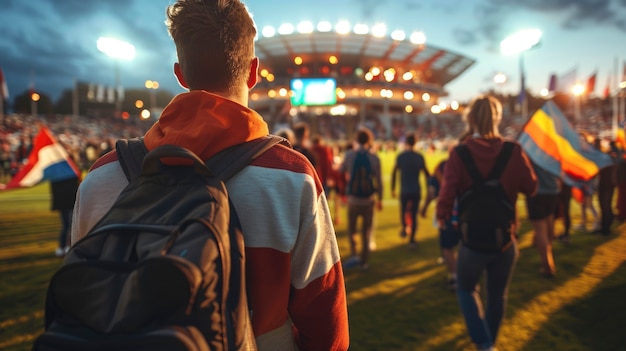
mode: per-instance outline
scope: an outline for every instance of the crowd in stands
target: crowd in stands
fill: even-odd
[[[33,141],[38,132],[40,123],[47,126],[50,130],[72,155],[78,166],[83,170],[88,170],[97,157],[110,149],[115,141],[120,138],[129,138],[142,136],[152,124],[146,121],[134,121],[112,118],[90,119],[65,115],[39,116],[13,114],[5,116],[4,123],[0,125],[0,183],[6,183],[26,160],[32,147]]]
[[[6,183],[28,156],[32,141],[38,130],[38,123],[44,123],[70,151],[81,169],[87,170],[99,155],[109,150],[115,139],[142,136],[153,122],[136,119],[123,120],[112,116],[107,118],[92,118],[81,116],[56,115],[38,116],[15,114],[8,114],[0,126],[0,183]],[[363,122],[360,116],[333,116],[327,113],[313,116],[302,113],[291,119],[291,124],[286,120],[270,124],[270,129],[274,132],[286,128],[291,128],[296,122],[303,122],[315,127],[311,132],[323,138],[339,152],[351,138],[350,134],[360,126],[364,126],[371,130],[379,147],[396,149],[397,142],[403,142],[403,136],[409,131],[414,132],[418,141],[415,148],[423,151],[444,150],[464,131],[464,125],[460,112],[450,111],[435,115],[430,114],[417,116],[392,116],[389,124],[383,123],[382,118],[374,113],[367,113]],[[583,130],[592,135],[603,138],[611,135],[613,125],[611,104],[588,104],[583,107],[580,120],[575,120],[573,108],[563,111],[577,130]],[[505,108],[500,130],[503,136],[515,139],[524,125],[524,121],[517,112]],[[392,130],[388,131],[386,125],[390,125]]]

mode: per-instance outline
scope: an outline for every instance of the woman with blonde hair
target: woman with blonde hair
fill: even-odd
[[[514,219],[517,194],[521,192],[528,196],[534,194],[537,188],[537,181],[531,165],[518,142],[503,139],[500,135],[498,127],[502,117],[502,106],[496,98],[489,96],[478,96],[469,104],[463,117],[467,125],[467,131],[461,139],[461,143],[451,150],[444,172],[443,181],[437,204],[437,217],[440,227],[444,227],[446,222],[451,218],[455,202],[458,198],[459,210],[459,230],[463,233],[473,223],[463,221],[469,210],[476,210],[476,206],[466,206],[462,197],[480,185],[475,183],[475,179],[480,179],[482,185],[485,179],[496,179],[500,183],[504,200],[510,207]],[[472,229],[479,234],[463,235],[457,258],[457,296],[461,311],[464,317],[470,338],[479,350],[493,350],[500,324],[505,313],[508,288],[519,253],[516,241],[516,220],[508,220],[502,227],[491,231],[499,233],[502,245],[496,249],[486,248],[466,239],[482,234],[480,230]],[[483,273],[486,272],[486,281],[487,299],[485,312],[480,297],[478,284]],[[494,217],[495,213],[484,213],[480,216],[487,218]],[[485,231],[485,237],[492,236]],[[477,223],[480,228],[485,223]],[[499,177],[492,175],[499,173]]]

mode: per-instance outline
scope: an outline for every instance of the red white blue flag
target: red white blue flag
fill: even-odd
[[[42,125],[39,132],[34,141],[32,150],[28,158],[27,162],[10,181],[4,189],[8,189],[33,186],[44,181],[59,181],[79,177],[80,173],[79,169],[66,150],[62,145],[58,143],[50,131]]]

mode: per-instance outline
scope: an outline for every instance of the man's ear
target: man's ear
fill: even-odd
[[[256,85],[258,81],[258,77],[259,59],[260,58],[256,57],[251,61],[249,75],[247,83],[248,88],[251,89]]]
[[[175,63],[174,64],[174,73],[179,83],[183,88],[188,89],[189,89],[188,85],[182,73],[182,70],[179,63],[177,62]]]

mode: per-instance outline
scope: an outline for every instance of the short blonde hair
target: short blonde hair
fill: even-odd
[[[246,83],[248,77],[250,64],[254,56],[254,39],[256,35],[256,29],[252,18],[246,6],[240,0],[178,0],[166,9],[167,18],[166,23],[169,32],[176,46],[177,54],[183,77],[191,90],[206,90],[212,92],[226,92],[235,93],[238,86]]]
[[[495,138],[499,136],[498,126],[502,117],[502,106],[499,100],[492,96],[481,95],[473,99],[465,111],[463,118],[467,125],[467,136],[477,134],[481,137],[488,138]]]

